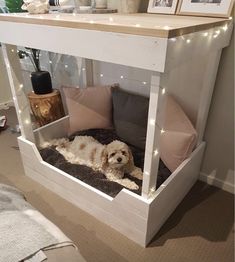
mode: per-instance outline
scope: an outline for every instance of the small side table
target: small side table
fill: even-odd
[[[64,110],[60,93],[58,90],[54,89],[52,93],[40,95],[33,93],[35,92],[30,92],[28,95],[29,103],[30,101],[30,106],[36,121],[39,126],[42,126],[54,121],[64,116],[65,116]]]

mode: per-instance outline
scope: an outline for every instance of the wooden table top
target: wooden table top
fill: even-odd
[[[31,25],[36,24],[52,26],[72,28],[94,30],[120,33],[137,35],[158,37],[167,38],[174,37],[207,29],[219,26],[223,26],[229,22],[230,19],[187,16],[151,14],[142,13],[134,14],[72,14],[62,13],[56,14],[30,15],[27,13],[16,13],[14,14],[0,14],[0,22],[11,22],[31,24]]]

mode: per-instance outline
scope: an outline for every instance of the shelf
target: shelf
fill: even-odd
[[[221,26],[228,22],[228,19],[185,16],[169,15],[145,14],[71,14],[54,14],[34,15],[30,15],[27,13],[17,13],[13,14],[0,14],[0,21],[4,21],[20,23],[44,25],[59,27],[82,29],[95,30],[108,32],[112,32],[136,35],[169,38],[200,31],[203,30],[214,27]]]

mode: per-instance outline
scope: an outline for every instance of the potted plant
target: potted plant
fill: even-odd
[[[42,71],[40,67],[40,60],[39,58],[40,50],[36,49],[29,48],[25,48],[29,51],[24,51],[20,50],[18,53],[20,58],[25,58],[26,56],[29,57],[35,70],[36,71],[31,73],[31,80],[34,93],[39,94],[44,94],[51,93],[52,91],[52,86],[50,74],[48,71]],[[23,0],[5,0],[6,9],[2,10],[2,11],[6,11],[11,13],[14,12],[24,12],[21,8],[23,3]]]
[[[25,51],[21,50],[17,53],[19,53],[19,57],[22,58],[29,57],[30,60],[35,70],[35,71],[31,73],[31,81],[33,90],[35,94],[47,94],[52,92],[52,85],[50,73],[47,71],[42,71],[40,67],[40,50],[31,48],[25,48],[29,51]]]
[[[23,0],[5,0],[5,4],[7,8],[8,12],[12,13],[23,12],[23,9],[22,11],[21,7],[23,3]]]

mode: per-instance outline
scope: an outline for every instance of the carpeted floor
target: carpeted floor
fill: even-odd
[[[210,262],[230,262],[234,261],[234,200],[233,195],[198,181],[150,244],[149,247],[144,249],[76,207],[61,198],[25,176],[16,140],[17,135],[10,132],[10,128],[0,133],[0,183],[4,182],[11,185],[14,185],[24,192],[28,201],[32,204],[49,219],[62,229],[61,230],[77,244],[81,253],[86,260],[90,262],[123,262],[127,261],[134,262]],[[16,119],[14,109],[6,111],[0,111],[0,115],[4,114],[8,114],[8,123],[12,128],[16,123]]]

